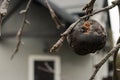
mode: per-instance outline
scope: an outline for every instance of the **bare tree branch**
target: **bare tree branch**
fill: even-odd
[[[47,63],[49,62],[46,62],[44,63],[46,67],[49,71],[54,72],[54,69]]]
[[[89,80],[93,80],[95,76],[104,63],[109,59],[109,57],[116,53],[120,47],[120,44],[119,44],[115,46],[103,59],[95,66],[95,70],[93,74],[92,75]]]
[[[0,8],[0,13],[3,17],[4,16],[7,14],[7,8],[8,10],[10,0],[4,0],[1,5]]]
[[[96,0],[92,0],[87,4],[86,5],[83,9],[85,11],[86,15],[91,14],[93,10],[94,4]],[[84,19],[87,20],[90,18],[88,17],[86,18]]]
[[[113,1],[111,6],[108,6],[101,9],[90,14],[86,15],[80,18],[82,19],[86,18],[90,16],[92,16],[101,12],[109,10],[118,5],[119,5],[120,1],[118,0],[117,1]]]
[[[53,46],[50,50],[50,52],[56,52],[62,45],[66,37],[64,36],[60,38]]]
[[[32,1],[33,0],[29,0],[27,4],[25,9],[20,11],[20,14],[24,15],[23,16],[22,22],[19,30],[18,31],[17,36],[18,40],[17,45],[14,52],[11,57],[12,60],[15,55],[19,50],[19,49],[21,42],[23,30],[25,26],[26,22],[26,16],[29,8]]]
[[[113,60],[113,80],[118,80],[118,76],[117,72],[116,68],[117,69],[116,63],[117,61],[116,62],[117,58],[117,57],[119,49],[114,53]],[[120,42],[120,36],[117,42],[118,45]]]
[[[89,8],[93,7],[96,0],[92,0],[87,4],[85,5],[87,6],[84,6],[83,10],[87,10],[85,9]],[[92,9],[93,9],[94,8],[92,8]]]
[[[9,5],[10,0],[3,0],[3,1],[0,6],[0,36],[2,36],[2,24],[3,18],[7,13]]]
[[[49,0],[45,0],[45,1],[50,12],[51,16],[55,23],[57,27],[57,29],[60,29],[60,27],[64,27],[64,23],[63,25],[62,23],[58,17],[56,15],[54,11],[50,5],[48,1]]]
[[[117,59],[118,51],[114,54],[113,59],[113,80],[118,80],[117,67]],[[118,6],[119,14],[119,19],[120,17],[120,2],[119,2]],[[117,42],[117,44],[120,43],[120,36]],[[120,24],[119,26],[119,31],[120,29]],[[115,1],[120,1],[118,0]],[[120,22],[119,21],[119,23],[120,23]]]
[[[54,73],[54,72],[47,70],[49,69],[43,68],[45,67],[38,66],[38,69],[49,73]]]
[[[49,65],[48,62],[46,62],[44,63],[45,67],[38,66],[38,69],[49,73],[54,73],[54,69],[52,69],[52,67]],[[46,67],[46,68],[45,68]]]
[[[117,5],[119,5],[120,1],[118,0],[117,1],[113,1],[111,6],[108,6],[99,10],[92,13],[79,18],[78,20],[71,24],[67,30],[62,34],[60,39],[56,42],[50,50],[50,52],[54,52],[61,47],[62,44],[66,37],[76,25],[77,24],[82,20],[86,18],[94,15],[103,11],[105,11],[111,9]]]

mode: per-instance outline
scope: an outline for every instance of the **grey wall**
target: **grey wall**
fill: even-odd
[[[11,54],[13,53],[13,48],[14,50],[16,42],[15,38],[10,38],[0,43],[0,66],[0,80],[28,80],[28,59],[30,55],[40,55],[47,54],[42,51],[43,47],[41,38],[23,38],[23,40],[25,44],[23,45],[21,45],[19,53],[18,53],[12,61],[10,59]],[[57,55],[61,57],[61,65],[62,69],[61,74],[62,80],[78,80],[83,79],[87,80],[89,77],[92,71],[92,64],[91,58],[90,56],[86,56],[82,57],[76,55],[72,53],[70,52],[72,51],[67,51],[65,50],[69,48],[67,48],[63,47],[60,52],[56,53]],[[52,56],[52,54],[48,54],[51,56]]]

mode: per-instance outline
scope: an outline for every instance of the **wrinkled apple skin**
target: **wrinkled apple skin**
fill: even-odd
[[[90,20],[86,21],[81,21],[78,23],[67,37],[67,40],[70,46],[73,48],[74,52],[80,55],[85,55],[87,54],[96,52],[96,51],[101,49],[105,46],[106,40],[106,33],[104,29],[97,21],[93,20]]]

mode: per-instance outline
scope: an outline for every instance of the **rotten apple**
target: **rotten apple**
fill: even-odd
[[[82,20],[78,23],[67,37],[67,40],[70,46],[73,48],[74,52],[80,55],[85,55],[87,54],[96,52],[96,51],[101,49],[105,46],[106,40],[106,33],[104,29],[101,24],[100,25],[97,21],[93,20],[90,20],[92,19],[86,21]]]

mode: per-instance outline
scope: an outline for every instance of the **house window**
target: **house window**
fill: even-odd
[[[45,56],[41,55],[42,56],[38,55],[40,56],[30,56],[29,59],[29,80],[60,80],[60,58],[57,56],[53,56],[43,55]]]

